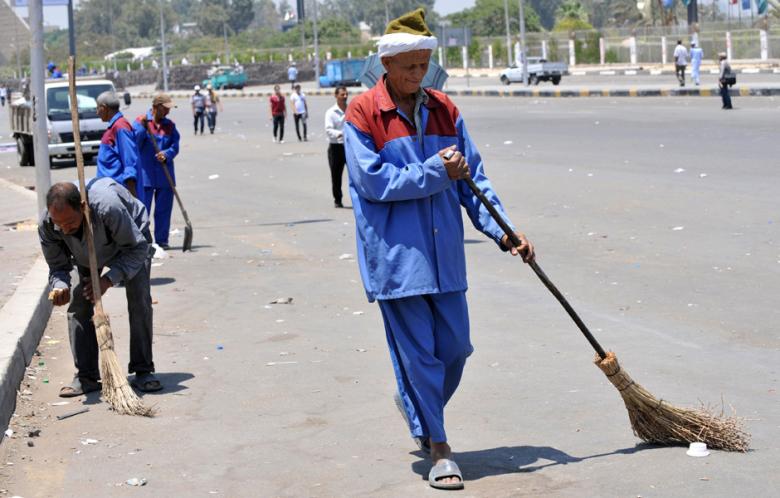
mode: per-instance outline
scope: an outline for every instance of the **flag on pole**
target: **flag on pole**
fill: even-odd
[[[751,8],[751,1],[749,0],[742,0],[742,10],[750,10]]]
[[[768,1],[766,0],[756,0],[757,10],[758,15],[762,15],[766,14],[768,7]]]

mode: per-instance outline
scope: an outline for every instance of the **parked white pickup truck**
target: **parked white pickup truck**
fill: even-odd
[[[71,117],[69,92],[67,79],[47,80],[45,87],[49,155],[51,164],[57,159],[71,159],[75,157],[75,147]],[[97,96],[106,91],[116,91],[111,80],[85,78],[78,78],[76,87],[78,108],[80,119],[81,143],[83,153],[86,161],[97,155],[102,136],[108,125],[97,116]],[[10,118],[12,135],[16,141],[19,166],[34,166],[33,139],[33,112],[32,103],[29,97],[21,96],[10,103]],[[130,105],[130,97],[127,93],[123,96],[125,105]]]
[[[555,85],[559,84],[563,76],[568,74],[568,64],[561,62],[549,62],[542,58],[528,57],[528,80],[530,85],[537,85],[541,81],[550,81]],[[523,83],[523,69],[521,65],[515,64],[501,72],[499,76],[502,83],[506,85],[515,82]]]

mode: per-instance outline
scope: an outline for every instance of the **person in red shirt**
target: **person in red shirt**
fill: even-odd
[[[284,124],[286,116],[286,111],[285,98],[281,93],[279,85],[274,85],[274,94],[270,98],[270,108],[271,118],[273,122],[273,127],[274,143],[284,143],[283,139],[284,133]]]

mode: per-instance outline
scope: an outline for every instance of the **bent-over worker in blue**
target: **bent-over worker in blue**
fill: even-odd
[[[132,127],[120,111],[120,102],[115,93],[111,91],[107,91],[100,94],[97,98],[97,113],[101,120],[108,123],[108,127],[102,136],[97,159],[97,178],[109,177],[127,188],[133,196],[143,201],[143,184],[138,180],[140,179],[137,168],[138,154]]]
[[[463,478],[452,457],[444,426],[444,407],[457,388],[468,356],[472,353],[466,295],[467,286],[461,205],[473,224],[501,248],[530,262],[534,258],[533,246],[518,232],[522,245],[514,247],[462,179],[469,175],[503,215],[503,209],[484,172],[482,160],[455,105],[444,93],[420,87],[437,41],[425,25],[422,8],[391,22],[378,44],[378,54],[387,72],[372,89],[354,99],[347,111],[344,131],[350,190],[356,221],[358,261],[368,300],[379,302],[398,389],[396,402],[421,450],[430,452],[433,463],[428,483],[435,488],[463,488]]]
[[[154,241],[164,249],[168,249],[169,233],[174,196],[173,189],[162,167],[162,163],[166,164],[173,183],[175,186],[174,158],[178,155],[180,136],[173,121],[166,117],[175,105],[168,94],[158,94],[153,100],[151,109],[137,118],[133,124],[139,155],[140,173],[144,187],[143,200],[151,218],[153,200],[154,202]],[[160,152],[157,154],[148,132],[154,136]]]

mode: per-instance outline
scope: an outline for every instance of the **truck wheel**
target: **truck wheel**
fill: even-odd
[[[502,75],[500,79],[503,84],[508,86],[509,84],[510,86],[510,81],[507,76],[503,75]]]
[[[538,85],[539,83],[539,79],[537,75],[531,75],[529,78],[529,85]]]
[[[553,85],[559,85],[561,78],[559,77],[553,77],[552,80]]]
[[[32,149],[27,143],[27,141],[22,137],[17,137],[17,153],[18,161],[20,166],[33,166]]]

